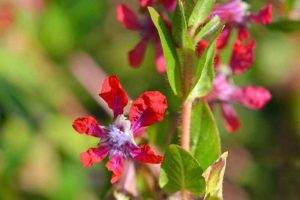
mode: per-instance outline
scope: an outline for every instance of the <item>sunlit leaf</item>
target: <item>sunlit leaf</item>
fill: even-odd
[[[205,188],[205,182],[202,176],[203,171],[199,164],[191,155],[191,154],[184,150],[180,147],[176,145],[172,144],[168,148],[165,154],[164,160],[161,166],[161,171],[159,181],[161,187],[168,192],[173,193],[179,191],[188,191],[194,194],[198,195],[202,194]]]
[[[153,8],[149,7],[149,12],[151,16],[151,18],[155,26],[158,31],[160,38],[166,63],[167,73],[168,79],[171,87],[175,95],[179,95],[181,90],[180,89],[180,72],[178,56],[173,42],[171,37],[163,21],[157,12]]]
[[[192,28],[193,32],[198,28],[200,24],[201,24],[206,20],[214,6],[215,0],[198,0],[196,3],[194,8],[188,20],[188,25],[193,27]]]
[[[188,100],[192,100],[196,98],[201,97],[207,94],[211,89],[213,85],[214,75],[214,66],[215,48],[215,44],[217,37],[222,29],[220,27],[219,29],[215,35],[214,39],[210,42],[210,45],[209,45],[201,56],[198,62],[197,69],[195,76],[195,80],[191,90],[188,96]]]
[[[196,41],[197,44],[202,38],[203,38],[207,35],[212,33],[217,29],[220,24],[220,20],[218,16],[216,16],[213,18],[206,24],[204,26],[196,35],[194,40]]]
[[[206,187],[206,191],[205,200],[209,200],[218,199],[222,200],[223,198],[223,194],[222,190],[223,186],[223,180],[225,172],[227,156],[228,156],[228,152],[226,152],[222,154],[220,158],[209,167],[204,173],[205,179],[207,184]]]
[[[183,5],[181,0],[177,0],[177,6],[173,16],[172,19],[173,36],[177,43],[184,48],[193,49],[193,43],[189,35],[187,27],[187,24],[184,11]]]
[[[193,107],[191,121],[191,153],[198,161],[203,169],[205,169],[214,161],[219,157],[221,149],[220,144],[220,140],[218,130],[215,123],[213,115],[207,103],[201,102]]]

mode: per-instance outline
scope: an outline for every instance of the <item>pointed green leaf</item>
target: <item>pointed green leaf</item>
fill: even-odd
[[[206,20],[214,6],[215,0],[198,0],[196,3],[194,8],[188,20],[188,25],[191,26],[192,26],[192,32],[196,32],[195,31],[199,26],[201,24]]]
[[[188,20],[195,6],[195,0],[185,0],[185,7],[184,5],[185,9],[185,15]]]
[[[218,130],[216,126],[214,118],[209,107],[207,103],[202,101],[196,105],[192,108],[191,127],[191,153],[198,161],[203,169],[205,169],[214,161],[220,156],[220,140]]]
[[[196,74],[194,83],[190,92],[187,99],[190,100],[204,96],[210,91],[213,85],[214,75],[214,64],[215,48],[215,44],[217,37],[221,31],[222,29],[223,28],[219,28],[214,37],[214,38],[201,56],[199,61],[198,62]]]
[[[181,0],[177,0],[177,4],[176,9],[172,18],[172,24],[173,32],[173,36],[178,45],[179,45],[186,49],[194,49],[193,43],[192,40],[189,35],[187,27],[187,24],[184,11],[183,5]]]
[[[194,40],[197,42],[195,43],[197,43],[207,35],[213,32],[218,28],[220,24],[220,20],[218,16],[213,17],[206,25],[205,23],[205,25],[196,35]]]
[[[299,32],[300,30],[300,20],[281,19],[280,19],[279,19],[267,25],[267,29],[268,28],[271,30],[286,32],[286,33]]]
[[[158,32],[161,42],[163,50],[163,52],[166,64],[167,72],[167,76],[171,87],[175,95],[179,95],[180,91],[180,74],[179,61],[175,46],[169,33],[163,21],[157,12],[153,8],[149,7],[148,9],[152,20]]]
[[[218,160],[214,163],[205,171],[204,175],[207,183],[206,188],[205,200],[209,200],[216,199],[223,200],[223,194],[222,190],[223,186],[223,180],[225,172],[227,156],[228,156],[228,152],[224,152]]]
[[[196,195],[200,195],[204,192],[205,186],[205,182],[202,176],[203,171],[198,162],[186,151],[177,145],[172,144],[168,148],[165,154],[164,160],[161,166],[161,171],[159,180],[159,184],[162,188],[168,192],[173,193],[179,191],[188,191]]]

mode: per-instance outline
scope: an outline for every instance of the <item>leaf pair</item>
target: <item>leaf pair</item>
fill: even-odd
[[[159,15],[154,9],[150,7],[149,11],[153,22],[158,31],[161,42],[166,63],[167,72],[167,76],[171,87],[175,95],[181,95],[181,74],[180,63],[174,42],[167,29],[163,21]],[[211,43],[199,61],[197,67],[195,82],[188,98],[190,100],[203,96],[208,93],[212,86],[214,75],[214,70],[213,66],[214,60],[214,51],[215,41],[217,37],[221,30],[220,27],[216,35]],[[195,45],[190,36],[188,32],[188,26],[186,20],[186,15],[181,1],[179,1],[173,17],[173,26],[174,38],[181,47],[185,49],[195,50]],[[189,24],[198,24],[194,26],[199,26],[199,23],[203,23],[204,20],[197,20],[195,19],[197,16],[201,18],[207,18],[208,14],[213,6],[207,6],[197,3],[198,6],[193,10],[189,19]],[[214,30],[218,27],[220,18],[216,17],[206,24],[196,36],[197,42],[203,38],[206,35]]]
[[[202,175],[204,170],[208,168],[220,155],[220,142],[217,128],[216,128],[213,116],[208,106],[204,101],[194,106],[192,111],[191,134],[192,143],[191,146],[191,154],[176,145],[170,145],[166,152],[164,160],[161,167],[160,186],[170,193],[183,190],[188,191],[196,195],[201,195],[205,189],[205,182]]]

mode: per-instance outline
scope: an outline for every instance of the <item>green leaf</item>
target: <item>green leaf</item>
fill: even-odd
[[[204,96],[210,91],[213,85],[214,75],[214,64],[215,48],[215,44],[217,37],[221,31],[222,29],[223,28],[219,28],[212,41],[201,56],[197,66],[197,69],[194,83],[190,92],[187,99],[190,100]]]
[[[194,40],[196,41],[196,44],[203,38],[207,35],[213,32],[218,28],[220,24],[220,20],[218,16],[213,17],[206,25],[205,23],[205,25],[196,35]]]
[[[216,199],[223,200],[223,194],[222,190],[223,186],[223,180],[225,172],[227,156],[228,156],[228,152],[224,152],[218,160],[207,169],[204,173],[207,185],[206,186],[206,192],[204,200],[209,200]]]
[[[186,49],[191,49],[193,50],[194,48],[192,40],[189,35],[187,27],[187,24],[184,11],[183,5],[181,0],[177,0],[177,6],[173,16],[172,19],[173,36],[176,42],[181,46]]]
[[[203,169],[205,169],[214,161],[220,156],[220,150],[221,152],[219,133],[217,128],[215,122],[213,115],[207,103],[202,101],[196,105],[192,108],[191,127],[191,153],[198,161]]]
[[[198,0],[196,3],[194,8],[188,20],[188,25],[191,26],[192,26],[192,33],[194,33],[199,26],[201,24],[206,20],[214,6],[215,0]]]
[[[275,30],[289,33],[290,32],[296,32],[300,31],[300,20],[293,20],[285,19],[281,19],[276,21],[275,21],[270,24],[267,25],[267,29],[268,28],[271,30]]]
[[[186,0],[185,3],[185,14],[187,19],[189,19],[190,16],[195,6],[195,0]]]
[[[188,191],[196,195],[200,195],[204,192],[205,186],[205,182],[202,176],[203,171],[198,162],[186,151],[177,145],[172,144],[168,148],[165,154],[164,160],[161,166],[161,171],[159,181],[159,185],[168,192],[173,193],[179,191]]]
[[[179,95],[181,90],[180,89],[180,74],[179,61],[175,46],[169,33],[163,21],[157,12],[153,8],[149,7],[148,9],[152,20],[158,32],[161,42],[165,59],[166,63],[167,72],[167,76],[171,87],[175,95]]]

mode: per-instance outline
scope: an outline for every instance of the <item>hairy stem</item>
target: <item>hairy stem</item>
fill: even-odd
[[[186,101],[188,102],[183,103],[182,110],[182,127],[181,140],[181,144],[182,148],[183,148],[187,151],[189,151],[190,145],[190,130],[191,116],[192,102],[190,101]]]
[[[191,86],[191,82],[193,77],[193,58],[194,52],[192,51],[186,51],[185,53],[183,66],[182,70],[182,79],[183,83],[182,88],[182,95],[183,93],[182,103],[181,118],[182,122],[181,126],[182,130],[181,135],[181,147],[187,151],[189,151],[190,147],[190,127],[191,119],[192,101],[188,101],[187,98],[189,94]],[[185,191],[181,191],[182,199],[184,200],[189,200],[189,192]]]
[[[190,90],[191,86],[191,81],[193,77],[192,75],[193,73],[192,67],[193,65],[193,56],[194,52],[188,51],[185,54],[183,66],[183,72],[182,81],[183,79],[182,92],[183,96],[182,100],[181,121],[182,119],[181,129],[182,127],[181,140],[181,145],[185,150],[189,151],[190,137],[190,126],[191,116],[192,102],[186,100]]]

